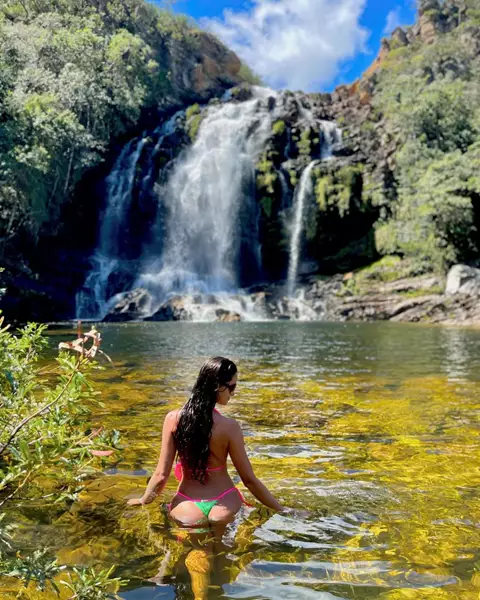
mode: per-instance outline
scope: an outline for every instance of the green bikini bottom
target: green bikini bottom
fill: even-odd
[[[177,492],[177,495],[190,501],[194,503],[201,511],[205,516],[208,519],[210,513],[214,506],[225,496],[233,492],[238,493],[243,502],[243,497],[240,491],[236,487],[232,487],[220,495],[214,498],[204,499],[195,499],[188,496],[180,492]]]

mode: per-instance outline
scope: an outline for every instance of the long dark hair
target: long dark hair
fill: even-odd
[[[217,398],[217,393],[226,383],[230,382],[237,371],[236,365],[228,359],[220,357],[215,357],[207,360],[201,368],[196,382],[192,390],[191,396],[181,411],[176,430],[173,434],[177,451],[184,469],[188,470],[195,480],[205,483],[207,474],[207,465],[210,452],[209,445],[213,424],[213,411]]]

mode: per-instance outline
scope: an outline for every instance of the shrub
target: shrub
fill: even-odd
[[[59,509],[75,500],[87,481],[104,468],[104,459],[114,453],[112,447],[118,442],[118,434],[90,429],[88,423],[91,404],[99,401],[87,377],[88,373],[97,366],[92,359],[98,354],[101,337],[94,329],[73,342],[60,345],[65,349],[57,358],[56,366],[44,361],[42,356],[47,344],[44,326],[29,324],[14,335],[3,324],[5,320],[1,316],[0,321],[0,508],[3,514],[0,520],[0,574],[17,577],[42,589],[49,583],[55,591],[60,583],[57,575],[66,569],[60,567],[43,547],[25,555],[15,550],[15,525],[9,522],[9,510],[14,509],[18,513],[43,496],[47,484],[51,501]],[[68,583],[75,590],[83,590],[85,577],[97,583],[98,600],[110,597],[106,584],[111,574],[87,572],[80,569],[73,572]]]

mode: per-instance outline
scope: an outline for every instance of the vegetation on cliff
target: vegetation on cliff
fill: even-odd
[[[12,248],[18,249],[19,232],[33,241],[45,229],[51,234],[60,226],[62,208],[85,171],[102,161],[112,141],[136,126],[142,114],[171,108],[193,100],[204,100],[251,75],[238,59],[212,36],[200,31],[184,17],[174,15],[141,0],[34,0],[6,0],[0,8],[0,196],[0,259],[8,256]]]
[[[477,262],[480,250],[480,128],[480,4],[477,0],[440,2],[421,0],[419,23],[408,31],[410,38],[397,32],[390,43],[390,49],[374,77],[373,105],[377,115],[383,115],[387,135],[393,140],[395,145],[393,176],[396,200],[383,203],[383,218],[378,225],[376,237],[378,250],[384,254],[396,254],[414,258],[427,269],[443,270],[454,262]]]

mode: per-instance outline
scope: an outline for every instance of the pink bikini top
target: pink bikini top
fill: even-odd
[[[183,477],[183,467],[180,461],[178,462],[177,462],[175,466],[174,473],[175,478],[179,481],[181,481]],[[207,468],[206,471],[208,472],[212,472],[219,471],[224,469],[228,466],[226,464],[224,465],[219,467],[213,468]],[[222,414],[215,408],[214,407],[213,411],[219,414]]]
[[[179,481],[181,481],[183,477],[183,467],[181,463],[182,462],[177,462],[175,466],[174,473],[175,478]],[[206,471],[208,472],[212,472],[219,471],[224,469],[228,466],[225,463],[225,465],[215,468],[207,468]]]

